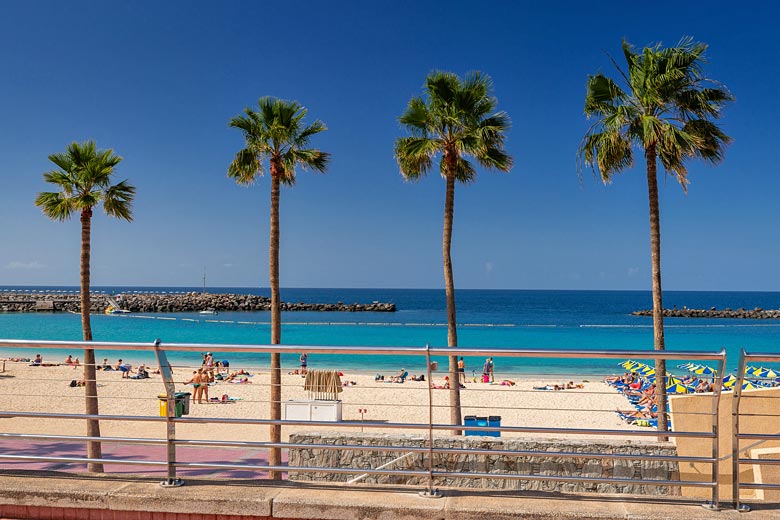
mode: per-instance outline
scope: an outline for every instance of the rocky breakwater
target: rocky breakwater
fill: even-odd
[[[270,311],[270,298],[255,295],[235,294],[220,294],[189,292],[170,292],[168,293],[128,293],[112,296],[122,309],[136,313],[197,312],[208,309],[218,311]],[[0,311],[13,312],[57,311],[80,312],[79,293],[39,292],[35,293],[6,291],[0,293]],[[327,303],[281,302],[282,311],[347,312],[396,312],[395,304],[376,302],[366,304],[356,303],[348,304],[341,302]],[[102,313],[110,304],[108,295],[96,292],[91,294],[91,313]]]
[[[749,310],[742,308],[736,309],[726,308],[719,310],[714,307],[707,309],[691,309],[684,307],[681,309],[664,309],[663,312],[664,317],[701,318],[722,318],[745,319],[780,319],[780,309],[774,309],[766,310],[759,307]],[[632,315],[639,316],[653,316],[653,310],[640,310],[632,312]]]

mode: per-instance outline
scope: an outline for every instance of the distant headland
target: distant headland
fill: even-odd
[[[722,318],[745,319],[780,319],[780,309],[774,309],[766,310],[759,307],[749,310],[742,308],[736,309],[726,308],[719,310],[714,307],[707,309],[691,309],[684,307],[681,309],[676,308],[663,310],[664,317],[703,318]],[[653,310],[639,310],[632,312],[632,315],[639,316],[652,316]]]
[[[124,294],[111,296],[104,293],[92,292],[90,313],[102,313],[116,301],[121,309],[134,313],[200,312],[205,310],[224,311],[270,311],[270,298],[256,295],[236,294],[219,294],[195,292],[141,293]],[[45,291],[33,292],[25,291],[1,291],[0,296],[0,312],[32,312],[49,311],[80,312],[79,292]],[[359,312],[396,312],[395,303],[384,303],[375,301],[370,303],[327,303],[281,302],[281,311]]]

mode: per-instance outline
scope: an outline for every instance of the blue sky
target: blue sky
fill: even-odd
[[[738,99],[727,109],[721,125],[735,139],[721,166],[690,163],[691,186],[687,197],[672,178],[660,181],[664,288],[680,290],[780,290],[775,224],[780,218],[774,127],[779,111],[775,86],[780,78],[780,51],[776,43],[778,8],[771,4],[670,2],[593,4],[540,2],[47,2],[4,2],[0,26],[0,179],[0,285],[77,285],[79,273],[79,223],[52,223],[32,204],[37,192],[48,189],[42,179],[50,155],[74,140],[92,139],[125,157],[117,172],[138,188],[133,224],[96,215],[93,225],[93,285],[199,285],[204,267],[213,286],[268,286],[268,178],[247,189],[226,179],[226,168],[243,140],[226,122],[264,94],[298,100],[330,128],[311,143],[333,154],[327,175],[302,172],[294,189],[283,189],[281,200],[281,286],[442,288],[441,241],[444,182],[436,173],[414,184],[403,181],[393,157],[393,140],[404,134],[396,121],[411,96],[419,94],[426,74],[436,68],[462,73],[478,69],[492,76],[500,106],[514,121],[506,145],[516,162],[511,174],[480,172],[476,183],[456,189],[453,252],[457,288],[650,289],[650,273],[646,180],[641,164],[605,187],[587,171],[579,182],[575,152],[588,124],[582,113],[586,76],[599,70],[614,75],[606,53],[619,57],[622,37],[639,46],[659,41],[672,45],[686,34],[709,44],[707,74],[725,83]]]

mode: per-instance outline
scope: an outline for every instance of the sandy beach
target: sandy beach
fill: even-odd
[[[613,412],[617,408],[629,408],[626,399],[601,381],[559,377],[555,380],[518,378],[514,386],[468,382],[462,393],[463,415],[502,416],[502,426],[632,429]],[[343,388],[339,398],[343,401],[343,419],[347,430],[360,431],[361,409],[366,409],[364,421],[428,423],[428,382],[406,380],[403,384],[375,381],[373,375],[346,372],[341,380],[356,383]],[[68,366],[32,367],[27,363],[6,361],[5,372],[0,373],[0,391],[6,396],[2,410],[28,412],[84,413],[84,388],[68,386],[72,380],[82,378],[82,369]],[[97,371],[100,414],[159,417],[158,394],[164,393],[161,375],[154,374],[143,380],[124,379],[119,371]],[[253,375],[247,384],[217,383],[209,387],[209,396],[221,398],[223,394],[238,399],[227,403],[191,403],[189,417],[230,418],[268,418],[269,377],[268,370],[248,368]],[[268,427],[264,425],[177,424],[177,438],[267,441]],[[84,421],[53,419],[3,418],[3,432],[13,433],[83,435],[85,431]],[[135,421],[101,421],[102,436],[164,438],[164,422]],[[309,394],[303,388],[303,377],[284,373],[282,381],[282,400],[307,399]],[[448,422],[448,390],[433,389],[434,423]],[[175,367],[176,391],[192,391],[192,385],[183,385],[195,367]],[[533,388],[571,380],[585,388],[557,391],[541,391]],[[283,428],[283,440],[292,432],[316,429],[299,426]],[[437,373],[432,380],[440,386],[446,373]]]

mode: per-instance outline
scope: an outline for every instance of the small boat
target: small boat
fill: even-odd
[[[216,315],[219,313],[214,309],[207,309],[199,312],[200,315]]]
[[[105,314],[110,315],[124,314],[128,314],[131,312],[130,311],[118,308],[113,306],[114,305],[110,305],[105,309]]]

